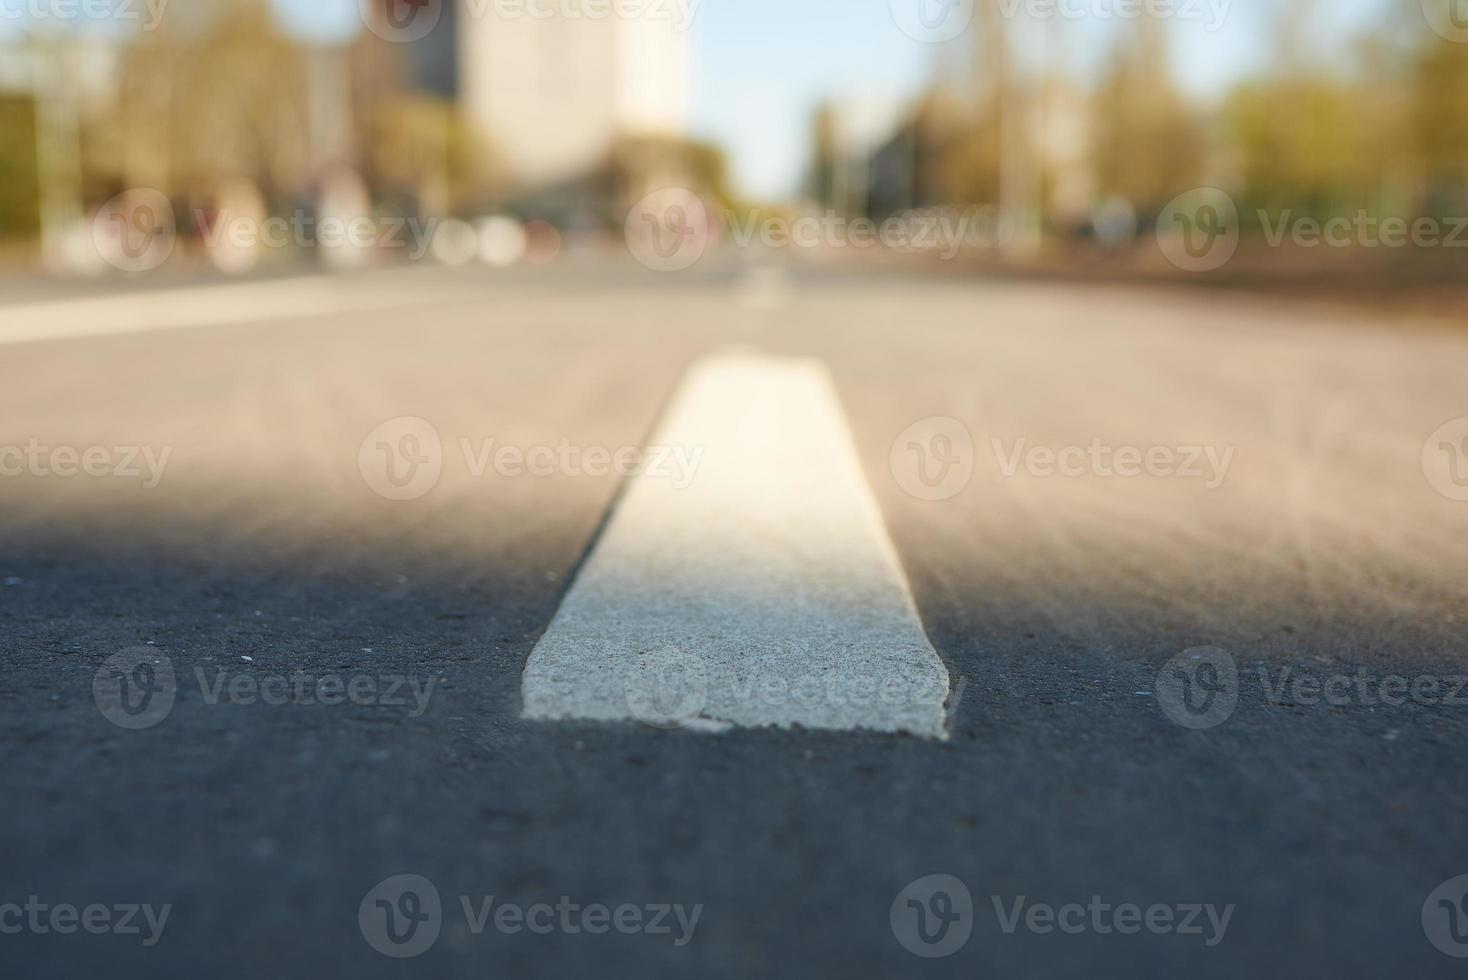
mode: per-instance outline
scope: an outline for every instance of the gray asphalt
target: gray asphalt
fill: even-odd
[[[0,809],[0,902],[172,904],[157,945],[126,935],[0,934],[0,975],[20,977],[475,977],[665,976],[1016,977],[1460,976],[1464,965],[1429,943],[1420,915],[1431,891],[1468,870],[1468,708],[1422,692],[1397,704],[1266,696],[1279,675],[1452,678],[1468,672],[1468,505],[1437,494],[1422,473],[1422,444],[1444,421],[1468,415],[1468,339],[1421,326],[1244,298],[951,280],[821,267],[760,276],[725,266],[665,277],[577,264],[515,277],[429,269],[402,277],[401,289],[480,294],[430,307],[0,346],[0,446],[171,446],[165,479],[153,490],[123,478],[0,477]],[[522,721],[519,676],[619,488],[617,477],[472,477],[452,448],[460,437],[519,445],[640,445],[690,362],[729,344],[826,360],[933,645],[960,686],[948,743],[869,734],[740,730],[722,736],[633,725]],[[458,913],[458,895],[517,903],[703,904],[694,939],[680,948],[666,935],[472,934]],[[1226,480],[1003,475],[993,440],[1044,445],[1206,445],[1236,450]],[[1226,936],[1004,933],[992,906],[1027,901],[1235,905]],[[436,684],[426,712],[392,704],[210,703],[194,674],[406,677]],[[401,415],[430,419],[448,448],[439,486],[418,501],[386,501],[358,473],[358,447],[376,425]],[[396,961],[374,951],[358,925],[358,905],[381,880],[407,872],[430,878],[445,901],[444,933],[421,957]],[[919,959],[898,942],[888,910],[908,883],[934,873],[959,877],[974,896],[973,937],[951,958]],[[952,499],[926,502],[905,491],[888,458],[898,434],[935,415],[960,419],[975,440],[973,479]],[[99,712],[92,681],[110,656],[150,645],[179,675],[176,703],[157,726],[126,731]],[[1158,670],[1200,645],[1225,650],[1238,665],[1237,707],[1219,726],[1194,731],[1168,718]]]

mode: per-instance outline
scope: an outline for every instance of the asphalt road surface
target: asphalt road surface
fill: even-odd
[[[1462,976],[1468,933],[1468,713],[1468,442],[1467,338],[1422,325],[1232,296],[933,279],[889,271],[720,264],[678,276],[579,260],[517,275],[427,269],[199,287],[27,290],[0,304],[0,810],[0,974],[9,977],[1111,977]],[[587,450],[644,446],[692,363],[729,347],[823,361],[931,644],[951,675],[946,739],[866,732],[522,719],[521,674],[627,480]],[[403,418],[426,420],[442,449],[411,439]],[[374,453],[405,453],[391,480]],[[803,696],[750,687],[743,698]]]

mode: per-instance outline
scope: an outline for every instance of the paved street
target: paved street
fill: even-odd
[[[160,937],[39,931],[0,936],[0,972],[7,976],[212,977],[803,977],[1460,976],[1465,963],[1436,948],[1423,926],[1433,890],[1468,871],[1468,534],[1468,411],[1468,338],[1441,327],[1227,294],[964,280],[852,267],[751,265],[713,256],[683,275],[584,257],[515,275],[433,268],[119,291],[0,291],[0,777],[0,902],[172,905]],[[521,674],[630,479],[600,461],[648,444],[691,365],[730,348],[823,363],[929,642],[950,675],[946,736],[522,717]],[[480,902],[703,907],[695,929],[672,933],[474,928]],[[442,902],[438,939],[413,960],[381,955],[362,923],[379,882],[405,873],[431,880]],[[966,885],[968,941],[945,959],[916,956],[898,893],[940,873]],[[1074,933],[1010,914],[1020,905],[1233,906],[1226,927],[1132,929],[1091,910]],[[425,420],[440,441],[431,486],[373,476],[379,443],[417,460],[427,444],[400,419]],[[121,713],[93,684],[155,681],[171,670],[167,706]],[[783,552],[819,575],[812,534],[790,533]],[[831,697],[844,669],[836,659],[814,697]],[[660,528],[643,513],[641,546],[658,547]],[[748,686],[744,699],[800,696]],[[792,418],[788,439],[821,429]]]

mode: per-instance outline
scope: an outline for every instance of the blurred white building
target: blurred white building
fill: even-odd
[[[577,179],[603,166],[616,138],[652,136],[681,137],[686,134],[692,38],[677,16],[675,4],[645,4],[639,17],[617,17],[615,3],[603,7],[604,16],[592,17],[575,5],[528,3],[520,7],[469,0],[460,0],[456,27],[459,68],[459,100],[469,118],[479,126],[509,181],[529,190]],[[501,8],[518,10],[507,15]]]
[[[844,98],[829,104],[828,119],[833,152],[831,186],[832,203],[843,215],[868,215],[872,204],[875,159],[880,149],[902,125],[910,107],[906,100],[879,92],[869,92],[862,95]],[[913,176],[910,162],[903,173],[895,178],[904,185],[902,193],[909,195]]]

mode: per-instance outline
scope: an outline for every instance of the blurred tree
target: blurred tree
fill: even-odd
[[[135,42],[126,49],[115,114],[97,133],[99,167],[116,186],[155,186],[175,196],[204,192],[232,178],[245,177],[257,184],[273,207],[293,206],[314,193],[325,173],[345,164],[400,200],[408,199],[427,214],[442,215],[471,206],[493,195],[493,176],[484,147],[450,100],[407,90],[402,48],[365,32],[343,50],[332,52],[332,69],[346,72],[345,110],[351,118],[326,134],[311,120],[312,67],[323,68],[322,56],[283,36],[267,0],[197,0],[212,7],[214,15],[176,30],[165,29]]]
[[[1007,38],[1001,0],[977,0],[974,24],[968,36],[971,43],[960,59],[956,47],[944,69],[939,84],[914,110],[909,138],[915,140],[914,159],[916,197],[924,204],[996,204],[1000,201],[1001,123],[1006,81]]]
[[[181,30],[165,19],[161,29],[137,40],[125,49],[115,115],[108,121],[113,133],[97,137],[99,144],[116,146],[110,160],[118,183],[128,186],[153,186],[177,195],[228,177],[245,176],[257,182],[271,199],[303,189],[310,182],[306,110],[306,70],[304,53],[278,34],[264,0],[208,0],[219,12],[205,28]]]
[[[1346,165],[1346,178],[1361,188],[1368,209],[1379,215],[1404,215],[1411,211],[1421,176],[1421,162],[1412,134],[1414,103],[1412,88],[1410,50],[1398,42],[1390,31],[1371,31],[1354,46],[1355,68],[1349,91],[1354,112],[1354,141]]]
[[[32,238],[39,233],[40,225],[38,169],[36,155],[36,107],[33,99],[28,96],[0,95],[0,238]]]
[[[1434,36],[1423,45],[1416,62],[1412,92],[1412,123],[1414,148],[1418,154],[1426,197],[1421,206],[1427,210],[1437,212],[1456,209],[1458,215],[1468,203],[1464,190],[1468,185],[1468,45],[1449,42]]]
[[[1174,196],[1197,185],[1204,175],[1205,147],[1203,129],[1194,112],[1174,86],[1168,67],[1168,44],[1165,24],[1153,16],[1142,16],[1118,37],[1110,65],[1095,95],[1095,161],[1098,190],[1105,196],[1117,195],[1131,202],[1140,212],[1159,207]]]
[[[1402,146],[1404,135],[1392,122],[1402,116],[1392,110],[1399,89],[1390,85],[1390,61],[1385,50],[1361,48],[1360,56],[1374,58],[1376,75],[1367,83],[1353,64],[1337,57],[1331,70],[1317,60],[1310,42],[1316,9],[1315,0],[1291,0],[1280,8],[1275,27],[1274,54],[1269,73],[1239,85],[1229,96],[1224,111],[1226,139],[1244,186],[1242,191],[1252,207],[1321,217],[1354,211],[1381,199],[1384,172],[1395,167],[1390,148]]]
[[[1250,203],[1261,208],[1290,208],[1297,213],[1327,214],[1362,190],[1362,174],[1356,173],[1362,133],[1353,91],[1331,80],[1301,76],[1256,80],[1240,86],[1229,97],[1225,111],[1228,136]]]
[[[609,169],[622,205],[627,207],[650,192],[667,186],[684,186],[695,190],[710,203],[726,209],[741,207],[730,186],[726,154],[719,147],[697,141],[666,137],[623,137],[616,141],[611,152]],[[618,217],[625,213],[625,208],[618,208]]]
[[[366,156],[377,185],[409,190],[427,215],[444,215],[471,208],[495,196],[495,181],[488,154],[476,130],[463,119],[454,104],[437,96],[396,93],[387,96],[370,116],[365,130]]]

